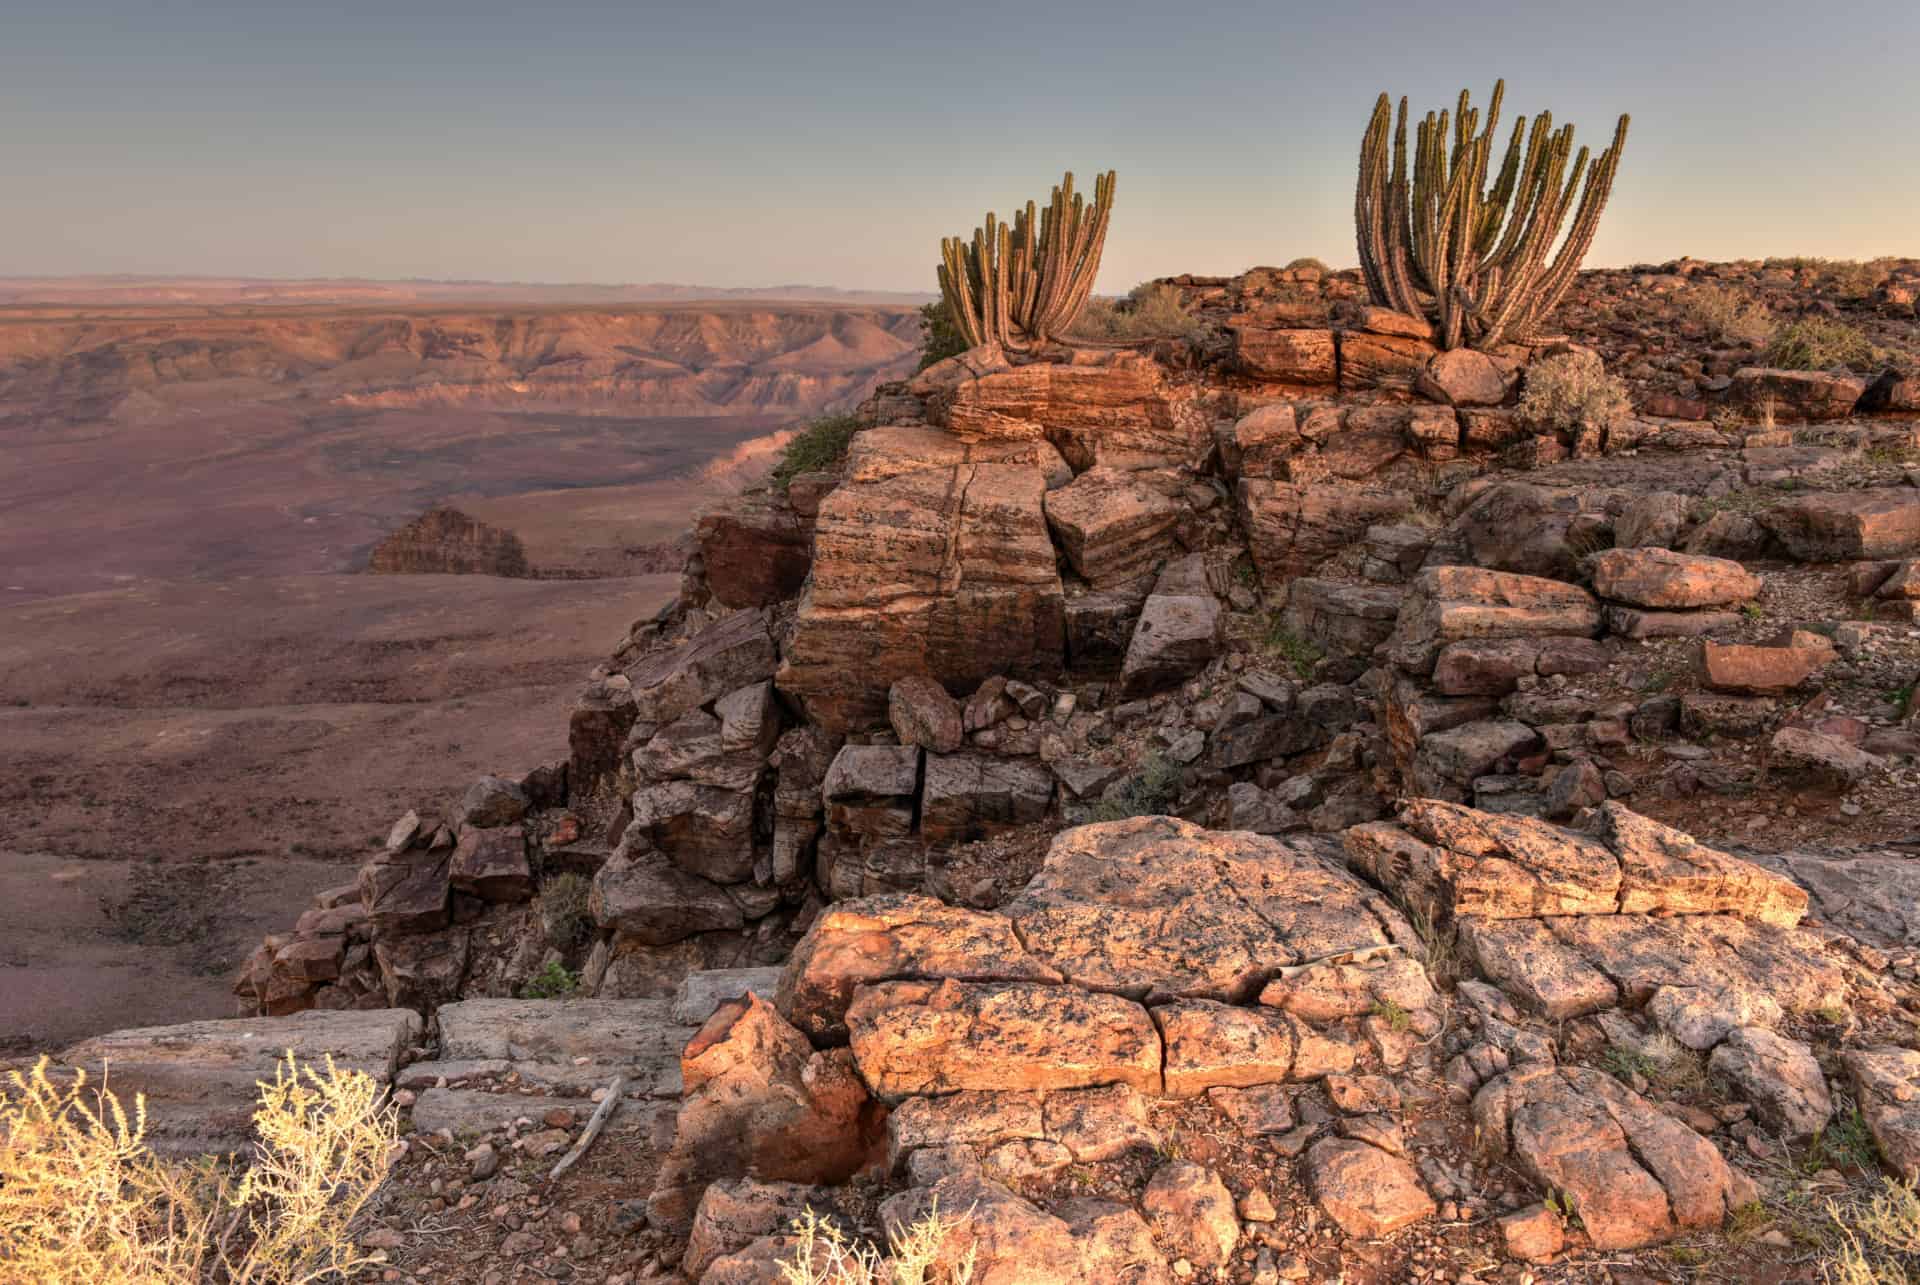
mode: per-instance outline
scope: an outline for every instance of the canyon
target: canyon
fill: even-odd
[[[796,422],[852,406],[878,382],[911,373],[919,354],[916,310],[807,289],[820,299],[675,298],[686,287],[544,288],[476,284],[84,280],[0,283],[0,903],[2,1040],[32,1045],[138,1021],[225,1015],[230,967],[286,894],[334,884],[394,811],[504,759],[532,764],[564,747],[564,713],[579,679],[613,637],[672,597],[692,513],[763,474]],[[522,565],[461,564],[430,538],[367,573],[375,549],[430,511],[452,512],[522,551]],[[133,903],[148,863],[194,868],[224,892],[211,918],[173,904],[114,920],[101,910]]]

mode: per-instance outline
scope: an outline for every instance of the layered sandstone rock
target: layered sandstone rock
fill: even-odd
[[[1077,472],[1102,464],[1124,469],[1161,468],[1198,465],[1209,446],[1207,424],[1188,396],[1168,385],[1161,367],[1144,353],[1085,353],[1071,364],[1044,362],[990,371],[958,381],[929,399],[931,420],[963,438],[1047,440]]]
[[[996,673],[1024,674],[1058,667],[1064,655],[1064,596],[1042,508],[1045,480],[1035,469],[1001,464],[964,464],[840,486],[824,500],[817,522],[814,565],[779,675],[779,687],[800,702],[810,721],[834,733],[885,722],[887,691],[898,678],[919,674],[962,689]]]

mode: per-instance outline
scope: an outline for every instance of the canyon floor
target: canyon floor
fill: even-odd
[[[291,900],[344,881],[397,813],[505,761],[532,765],[565,755],[565,708],[605,645],[672,595],[679,540],[694,511],[763,466],[776,429],[841,402],[912,359],[907,310],[779,304],[609,308],[461,305],[460,315],[310,305],[295,309],[198,307],[0,308],[0,942],[0,1052],[52,1046],[101,1030],[231,1013],[231,970]],[[375,542],[434,504],[447,504],[519,537],[539,578],[362,573]]]

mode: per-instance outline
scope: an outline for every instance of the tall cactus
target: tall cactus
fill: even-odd
[[[1504,91],[1504,80],[1493,91],[1483,132],[1466,90],[1460,93],[1448,148],[1449,114],[1430,112],[1418,126],[1411,176],[1407,164],[1408,100],[1401,98],[1396,121],[1387,94],[1380,95],[1363,138],[1354,210],[1361,267],[1374,302],[1434,322],[1441,346],[1487,348],[1529,337],[1558,304],[1591,244],[1623,151],[1630,117],[1620,116],[1612,144],[1589,167],[1589,148],[1573,153],[1574,126],[1553,130],[1551,112],[1516,121],[1498,174],[1488,186],[1489,164]],[[1570,209],[1574,216],[1556,255],[1548,258]]]
[[[1017,349],[1040,346],[1066,333],[1090,297],[1111,215],[1116,175],[1110,171],[1097,177],[1093,202],[1076,193],[1071,171],[1053,190],[1048,208],[1037,213],[1034,201],[1016,213],[1011,227],[989,212],[969,242],[959,237],[944,238],[938,274],[943,298],[954,324],[971,346],[990,343]]]

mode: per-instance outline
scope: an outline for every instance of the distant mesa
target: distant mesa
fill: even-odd
[[[367,570],[374,574],[474,574],[516,578],[534,577],[522,540],[511,531],[489,526],[454,508],[436,506],[380,541],[371,553]]]

